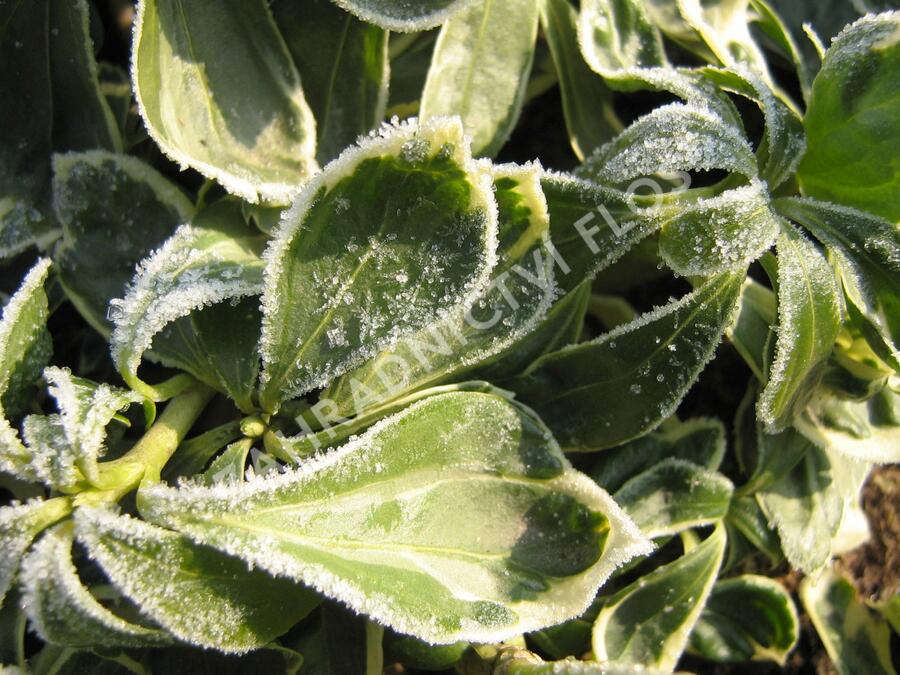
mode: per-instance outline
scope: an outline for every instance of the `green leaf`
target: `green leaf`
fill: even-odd
[[[804,605],[839,675],[854,675],[858,673],[897,675],[892,663],[890,643],[890,629],[887,623],[868,609],[859,599],[853,585],[834,569],[828,569],[817,577],[808,577],[801,583],[800,594]]]
[[[765,382],[765,368],[766,346],[769,340],[772,326],[776,322],[777,306],[775,295],[768,288],[748,277],[744,283],[741,296],[740,310],[736,320],[727,333],[729,339],[760,382]]]
[[[54,149],[80,151],[98,148],[113,151],[122,151],[122,141],[110,108],[100,90],[97,66],[89,29],[90,9],[87,0],[50,0],[49,29],[50,76],[52,89],[53,139]]]
[[[725,522],[730,538],[732,533],[741,536],[754,547],[765,555],[773,567],[781,563],[785,558],[777,534],[766,518],[754,496],[735,496],[732,500]],[[730,540],[730,544],[737,544],[735,540]]]
[[[792,566],[808,573],[816,572],[827,562],[835,547],[834,541],[850,504],[857,499],[861,485],[868,471],[868,465],[853,462],[822,450],[808,441],[803,458],[784,476],[756,493],[760,506],[779,534],[785,555]],[[770,438],[772,455],[780,451],[779,444],[804,442],[796,432],[790,431]]]
[[[900,16],[896,11],[866,16],[845,29],[834,40],[826,55],[821,69],[816,78],[804,123],[809,141],[809,149],[799,168],[798,177],[805,194],[821,199],[838,202],[872,212],[894,222],[900,221],[900,172],[896,159],[900,152],[900,98],[897,93],[896,73],[900,63],[900,44],[897,39]]]
[[[470,377],[492,381],[499,381],[521,374],[527,366],[544,354],[555,351],[578,341],[583,325],[587,304],[590,298],[590,282],[586,281],[555,302],[542,321],[527,334],[492,359],[477,366]]]
[[[27,618],[20,607],[18,594],[10,594],[5,601],[0,600],[0,664],[25,664],[25,641]]]
[[[769,80],[768,68],[764,55],[750,34],[748,16],[749,4],[748,0],[724,0],[712,3],[705,3],[700,0],[677,0],[678,9],[682,18],[699,36],[721,65],[730,66],[741,64],[759,73]]]
[[[567,451],[591,451],[615,446],[649,431],[672,413],[711,357],[725,329],[732,321],[744,272],[716,276],[683,298],[651,312],[592,341],[572,346],[543,357],[530,366],[523,375],[508,383],[522,401],[534,408],[548,424]]]
[[[817,59],[804,52],[798,45],[781,11],[776,12],[773,5],[779,4],[777,0],[772,0],[771,4],[763,0],[750,0],[750,5],[756,15],[753,20],[754,24],[775,44],[782,54],[792,62],[796,70],[804,101],[808,103],[811,92],[813,78],[819,66]],[[807,3],[795,3],[799,6]],[[803,20],[809,20],[807,15]]]
[[[578,41],[585,59],[592,69],[602,75],[620,70],[667,65],[667,61],[659,32],[649,19],[643,3],[639,0],[589,0],[582,3],[578,23]]]
[[[6,3],[0,7],[0,99],[4,102],[0,109],[0,258],[9,258],[36,242],[49,226],[45,213],[46,185],[50,171],[49,159],[53,118],[51,87],[49,75],[49,33],[48,26],[49,2],[35,3]]]
[[[724,191],[720,195],[689,205],[661,229],[659,240],[660,255],[675,273],[686,276],[705,276],[729,270],[744,269],[773,245],[779,233],[779,221],[769,208],[769,199],[763,184],[755,180],[749,185]]]
[[[602,184],[625,183],[635,178],[653,174],[680,171],[722,169],[752,178],[757,174],[756,158],[741,128],[730,124],[704,105],[674,103],[657,108],[640,118],[614,139],[591,156],[582,170]]]
[[[191,167],[222,184],[229,191],[253,203],[260,199],[286,204],[317,167],[315,160],[315,121],[303,94],[297,70],[263,0],[214,2],[185,2],[181,0],[142,0],[138,4],[133,50],[132,77],[142,118],[153,140],[176,162]]]
[[[459,662],[470,646],[468,642],[458,642],[447,645],[432,645],[415,638],[387,630],[384,634],[384,645],[385,663],[389,664],[398,662],[411,669],[431,671],[438,671],[450,669]]]
[[[267,240],[265,236],[245,224],[236,201],[223,200],[201,211],[190,224],[181,226],[162,246],[141,263],[137,274],[124,298],[111,303],[114,330],[111,337],[111,348],[114,362],[125,381],[135,390],[145,392],[152,397],[154,392],[136,376],[141,357],[154,342],[154,337],[171,322],[205,306],[236,298],[258,294],[262,286],[263,261],[260,256]],[[223,341],[221,318],[215,314],[209,317],[214,333],[211,340]],[[252,355],[245,353],[242,358],[248,363],[239,372],[255,369]],[[247,382],[237,382],[238,390],[248,387]],[[215,353],[201,355],[215,358]]]
[[[757,150],[760,178],[766,181],[769,190],[774,191],[793,176],[806,148],[806,140],[800,116],[786,103],[777,97],[771,86],[756,73],[739,67],[730,69],[702,68],[703,76],[725,91],[733,92],[756,103],[763,114],[765,127],[764,136]]]
[[[24,424],[24,434],[37,463],[55,468],[41,476],[45,482],[59,488],[72,488],[76,483],[79,475],[96,484],[100,479],[97,462],[105,454],[106,427],[120,411],[134,403],[143,402],[143,397],[135,392],[75,377],[66,369],[47,367],[44,372],[49,392],[55,399],[59,413],[47,417],[34,415],[27,417]],[[52,436],[49,443],[39,443],[37,437],[44,437],[48,431]]]
[[[609,598],[599,613],[593,629],[593,653],[598,661],[658,668],[670,672],[674,669],[715,582],[723,557],[726,542],[725,529],[720,526],[702,543],[687,551],[682,557],[647,574]]]
[[[668,458],[627,481],[614,495],[615,500],[635,522],[645,536],[652,539],[675,534],[689,528],[713,524],[724,518],[728,511],[733,489],[731,482],[722,475],[681,459]]]
[[[497,215],[489,178],[472,161],[458,120],[433,120],[418,127],[412,122],[383,128],[380,135],[363,140],[310,182],[283,220],[267,252],[263,305],[261,402],[264,409],[275,410],[281,402],[325,384],[399,340],[457,311],[469,309],[488,283],[496,259]]]
[[[232,553],[269,572],[305,583],[392,628],[436,644],[461,640],[494,641],[562,621],[582,612],[596,590],[618,564],[649,549],[646,542],[607,494],[568,465],[546,428],[532,414],[504,398],[470,391],[430,397],[383,421],[347,445],[277,476],[236,485],[174,489],[158,486],[144,490],[140,502],[143,516],[186,533],[194,540]]]
[[[599,663],[595,661],[583,661],[577,658],[569,656],[561,660],[548,662],[536,655],[523,649],[505,647],[501,652],[495,663],[493,672],[498,674],[523,675],[664,675],[667,671],[635,664],[605,663]]]
[[[62,525],[45,534],[23,561],[23,605],[34,629],[46,642],[78,648],[158,646],[173,641],[164,632],[125,620],[106,607],[84,586],[72,559],[72,530]]]
[[[3,316],[0,322],[0,472],[5,472],[24,480],[35,480],[37,476],[33,467],[28,466],[30,455],[21,442],[16,432],[7,419],[7,415],[16,416],[28,408],[30,390],[52,355],[52,342],[46,327],[48,313],[47,297],[44,290],[44,283],[50,268],[50,261],[42,258],[28,273],[19,288],[3,309]]]
[[[594,463],[588,473],[600,486],[612,493],[618,491],[632,477],[649,470],[667,458],[675,459],[715,471],[721,463],[726,449],[725,428],[719,420],[705,418],[693,418],[667,429],[645,435],[618,447],[609,449],[597,455]]]
[[[291,644],[304,656],[303,673],[311,675],[344,675],[352,673],[366,674],[366,619],[331,602],[323,602],[301,626],[302,631],[297,641]]]
[[[224,654],[192,648],[158,648],[144,652],[145,673],[164,673],[168,675],[256,675],[262,673],[277,673],[287,675],[297,675],[301,670],[304,659],[299,653],[273,644],[246,654],[238,655]]]
[[[826,246],[835,259],[840,270],[850,318],[858,326],[875,352],[900,372],[900,259],[896,253],[900,248],[900,234],[893,224],[883,219],[858,210],[809,199],[781,199],[774,204],[777,211],[801,224]]]
[[[797,430],[817,445],[852,459],[881,463],[900,462],[900,395],[886,388],[867,401],[856,402],[823,396],[818,398],[794,421]]]
[[[821,251],[803,235],[790,225],[785,225],[777,241],[777,263],[778,324],[774,358],[767,371],[767,382],[758,400],[757,415],[771,434],[784,429],[807,402],[812,391],[810,385],[817,380],[823,364],[831,353],[840,328],[841,316],[841,297],[832,268]]]
[[[319,599],[306,589],[286,580],[272,578],[262,571],[250,570],[244,562],[190,542],[187,538],[132,518],[98,508],[80,508],[75,515],[76,536],[115,586],[139,607],[144,614],[179,639],[194,645],[231,653],[242,653],[264,645],[280,635],[310,612]]]
[[[338,156],[342,150],[379,125],[384,118],[387,99],[390,65],[388,59],[388,31],[360,21],[327,0],[312,0],[301,3],[290,0],[278,0],[269,6],[302,80],[304,93],[317,122],[317,160],[323,165]]]
[[[63,230],[62,240],[53,253],[65,293],[89,323],[106,337],[112,327],[108,317],[108,301],[122,296],[137,264],[174,232],[178,225],[189,221],[194,207],[179,188],[149,166],[136,158],[99,151],[54,155],[53,189],[55,214]]]
[[[549,209],[551,238],[554,249],[552,253],[558,268],[557,283],[564,292],[570,292],[586,279],[591,279],[600,271],[612,265],[634,246],[660,227],[679,210],[666,206],[656,206],[653,199],[632,195],[566,174],[546,173],[542,180],[542,187]]]
[[[4,551],[0,559],[0,606],[16,578],[22,558],[36,536],[43,530],[67,515],[71,509],[67,500],[57,498],[45,501],[36,499],[20,505],[0,507],[0,550]]]
[[[435,48],[420,104],[420,116],[424,121],[432,117],[457,115],[461,117],[465,131],[472,139],[472,153],[481,156],[494,156],[507,139],[519,117],[532,64],[538,23],[538,1],[531,0],[480,0],[454,15],[442,27]]]
[[[729,663],[753,660],[771,660],[782,666],[798,641],[799,623],[794,603],[782,584],[766,577],[749,574],[717,582],[691,635],[690,644],[692,650],[713,661]]]
[[[236,442],[229,444],[225,450],[211,462],[210,466],[203,472],[200,482],[209,485],[231,481],[240,481],[244,480],[246,462],[255,439],[243,438]]]
[[[419,0],[415,3],[399,2],[392,0],[332,0],[338,5],[365,21],[393,31],[404,32],[419,31],[434,27],[444,22],[454,14],[473,2],[473,0]]]
[[[248,414],[257,410],[254,397],[259,373],[259,360],[258,345],[261,327],[261,315],[258,296],[253,296],[221,302],[197,310],[168,324],[155,336],[148,356],[165,364],[188,372],[217,390],[228,395],[239,409]],[[259,273],[244,265],[242,272]],[[253,260],[248,267],[256,267],[259,260]]]
[[[562,99],[563,113],[572,149],[579,160],[583,160],[622,129],[622,125],[613,108],[612,93],[599,76],[589,69],[578,47],[576,28],[577,12],[568,0],[540,0],[540,22],[552,55],[558,77]]]
[[[472,369],[490,368],[490,363],[521,352],[520,341],[526,340],[547,314],[557,292],[549,239],[549,217],[540,182],[542,171],[538,165],[503,165],[492,168],[494,195],[498,205],[498,262],[492,273],[492,279],[473,306],[456,311],[401,340],[360,367],[337,380],[321,397],[333,401],[343,415],[357,414],[376,403],[449,381],[467,378]]]

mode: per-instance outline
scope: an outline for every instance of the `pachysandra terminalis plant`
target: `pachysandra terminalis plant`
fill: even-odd
[[[888,644],[898,625],[898,595],[863,600],[831,562],[868,536],[859,493],[873,465],[900,461],[900,99],[900,15],[889,0],[841,3],[673,0],[224,0],[139,0],[132,14],[89,0],[0,2],[0,249],[4,298],[0,348],[0,671],[45,673],[289,672],[375,675],[388,666],[469,674],[662,673],[753,660],[786,663],[806,612],[839,673],[896,673]],[[790,568],[806,575],[796,596],[775,579]],[[688,395],[704,370],[702,407]]]

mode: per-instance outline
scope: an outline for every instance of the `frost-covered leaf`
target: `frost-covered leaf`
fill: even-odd
[[[264,572],[249,569],[245,562],[193,543],[185,537],[130,517],[95,508],[80,508],[75,515],[75,534],[116,588],[139,607],[142,613],[176,637],[191,644],[230,653],[241,653],[262,646],[280,635],[311,611],[319,600],[312,592],[290,581],[271,577]]]
[[[133,157],[100,151],[54,155],[53,197],[56,217],[63,230],[63,237],[53,253],[63,287],[68,296],[88,322],[105,336],[109,335],[111,324],[108,315],[110,300],[122,296],[137,264],[174,232],[178,225],[189,221],[194,207],[179,188],[145,163]]]
[[[52,124],[52,103],[49,73],[49,35],[48,26],[49,2],[36,3],[4,3],[0,8],[0,100],[4,101],[0,109],[0,259],[13,256],[34,243],[46,226],[46,215],[43,211],[46,182],[49,178]]]
[[[69,452],[73,455],[75,464],[83,475],[90,481],[97,481],[99,477],[97,461],[105,452],[106,427],[120,411],[144,399],[141,395],[129,390],[117,388],[104,383],[99,384],[73,376],[68,369],[49,367],[44,370],[44,378],[48,384],[49,393],[55,398],[59,412],[59,420]]]
[[[727,663],[754,660],[770,660],[782,665],[796,644],[799,632],[799,623],[795,606],[786,589],[776,581],[763,576],[749,574],[717,582],[691,635],[690,649],[713,661]]]
[[[60,526],[46,533],[23,561],[22,583],[24,590],[23,605],[34,628],[41,638],[50,643],[75,648],[113,647],[138,647],[165,644],[172,641],[163,631],[125,620],[106,607],[84,586],[72,559],[72,536],[70,527]]]
[[[742,129],[729,123],[705,106],[693,104],[674,103],[660,107],[640,118],[612,141],[595,152],[587,161],[583,171],[600,183],[611,184],[626,183],[635,178],[661,173],[680,171],[721,169],[751,178],[757,174],[756,159]]]
[[[126,382],[137,391],[147,391],[147,386],[138,378],[137,373],[141,358],[154,341],[154,337],[170,323],[208,305],[260,293],[263,263],[260,256],[267,237],[245,225],[236,202],[223,200],[201,211],[190,224],[181,226],[163,245],[142,262],[136,276],[123,299],[112,301],[114,330],[110,340],[113,359]]]
[[[749,185],[728,190],[715,197],[700,200],[685,206],[683,211],[663,226],[659,239],[659,254],[676,274],[704,276],[745,267],[772,246],[779,234],[779,221],[770,209],[768,195],[763,184],[755,180]]]
[[[300,79],[287,48],[264,1],[186,2],[182,0],[143,0],[138,3],[132,62],[132,77],[141,115],[152,138],[169,157],[221,183],[228,190],[253,203],[260,199],[286,204],[317,167],[315,159],[315,119],[303,95]]]
[[[631,478],[615,492],[614,499],[635,522],[645,536],[655,538],[674,534],[693,527],[714,524],[725,517],[728,511],[733,489],[731,482],[722,475],[687,461],[670,457],[661,461],[651,468]]]
[[[146,518],[183,531],[195,540],[237,555],[261,569],[305,583],[388,626],[437,644],[462,640],[493,641],[562,621],[582,612],[596,590],[618,564],[648,550],[648,544],[607,494],[569,466],[547,429],[530,412],[502,397],[470,391],[430,397],[379,423],[353,442],[282,474],[241,484],[175,489],[156,486],[142,492],[141,511]]]
[[[716,276],[685,297],[653,311],[592,341],[572,346],[543,357],[530,366],[522,376],[506,383],[522,401],[536,409],[567,451],[589,451],[612,447],[648,432],[673,411],[711,357],[725,329],[731,322],[744,276],[743,272]]]
[[[50,260],[42,259],[30,270],[17,291],[4,307],[2,320],[0,324],[0,472],[8,473],[25,480],[33,480],[37,477],[34,469],[29,466],[30,454],[24,447],[6,415],[18,416],[27,408],[29,391],[48,362],[52,352],[51,339],[46,327],[48,312],[48,303],[43,284],[50,269]]]
[[[53,149],[81,151],[98,148],[113,151],[122,151],[122,142],[113,115],[99,88],[98,74],[90,32],[90,8],[87,0],[49,0],[49,33],[50,74],[52,90]],[[33,45],[25,45],[24,49],[34,49]]]
[[[223,452],[211,462],[209,467],[203,473],[200,479],[202,483],[209,485],[231,481],[240,481],[244,479],[246,464],[254,439],[244,438],[229,444]]]
[[[383,128],[379,135],[362,140],[358,146],[350,148],[307,185],[291,210],[287,212],[266,254],[261,350],[263,362],[261,404],[272,411],[284,400],[323,385],[406,336],[473,304],[488,284],[496,259],[497,215],[489,176],[472,161],[458,119],[434,119],[419,126],[413,121]]]
[[[886,220],[859,210],[809,199],[788,198],[775,201],[775,208],[783,215],[801,224],[826,246],[835,259],[841,272],[848,312],[875,352],[900,372],[900,234],[896,226]]]
[[[805,193],[816,198],[839,202],[875,213],[895,223],[900,219],[900,172],[896,159],[900,151],[900,100],[897,95],[897,70],[900,65],[900,42],[896,39],[900,25],[900,12],[895,11],[864,17],[842,31],[835,39],[826,53],[822,68],[816,77],[804,124],[809,138],[809,149],[799,168],[798,177]]]
[[[743,64],[770,79],[765,58],[750,33],[748,16],[749,0],[720,0],[716,2],[704,2],[700,0],[677,0],[678,9],[684,21],[694,29],[710,51],[721,64],[727,66]]]
[[[434,27],[444,22],[454,14],[473,2],[473,0],[417,0],[413,2],[405,0],[333,0],[340,6],[363,20],[393,31],[404,32],[419,31]]]
[[[891,638],[889,625],[861,602],[852,584],[834,569],[829,569],[816,577],[808,577],[801,583],[800,594],[805,608],[835,667],[840,675],[854,675],[861,673],[876,675],[896,675],[891,656]]]
[[[635,245],[680,212],[680,208],[655,204],[654,198],[631,195],[569,175],[547,172],[542,179],[542,188],[549,208],[551,236],[558,285],[563,292],[569,293],[586,279],[592,279],[597,273],[613,264]]]
[[[302,79],[305,96],[316,119],[317,159],[323,165],[336,157],[342,150],[379,125],[385,116],[390,65],[388,59],[388,31],[359,20],[349,13],[341,10],[328,0],[311,0],[300,3],[293,0],[278,0],[269,4],[274,18]]]
[[[596,73],[605,74],[625,69],[662,66],[667,63],[659,32],[648,17],[642,0],[585,0],[581,5],[578,23],[578,41],[586,61]]]
[[[791,31],[780,10],[776,12],[773,5],[778,4],[778,0],[774,0],[771,4],[765,0],[750,0],[750,6],[755,14],[753,22],[764,35],[770,39],[781,53],[792,62],[796,70],[804,101],[808,103],[811,92],[813,78],[819,66],[819,60],[806,52],[797,44]],[[796,34],[802,39],[801,31]]]
[[[667,429],[645,435],[620,446],[598,454],[588,473],[600,486],[613,494],[617,491],[632,477],[652,468],[669,457],[715,471],[722,461],[726,447],[725,428],[719,420],[704,418],[693,418]]]
[[[810,386],[818,378],[822,365],[831,353],[840,328],[841,316],[841,296],[832,268],[821,251],[802,234],[790,225],[784,225],[777,241],[777,264],[778,324],[774,358],[767,371],[767,382],[758,400],[757,415],[771,434],[784,429],[807,402],[812,392]]]
[[[493,156],[501,148],[519,117],[532,64],[538,23],[538,0],[479,0],[456,14],[443,25],[436,44],[420,104],[420,116],[424,121],[432,117],[457,115],[461,117],[465,131],[472,139],[472,153],[481,156]]]
[[[728,338],[743,358],[760,382],[764,381],[766,345],[769,339],[772,325],[776,322],[777,308],[775,296],[770,289],[749,277],[744,282],[741,297],[740,310],[736,320],[728,332]]]
[[[498,212],[498,262],[492,273],[491,281],[472,307],[456,311],[401,340],[360,367],[341,377],[323,394],[323,398],[332,400],[343,414],[358,413],[377,403],[453,379],[458,382],[472,370],[521,350],[520,340],[526,339],[545,317],[556,295],[554,261],[549,249],[549,217],[540,182],[542,172],[539,165],[510,165],[496,166],[491,169]]]
[[[740,66],[729,69],[706,68],[702,70],[703,76],[725,90],[736,93],[756,103],[764,115],[764,135],[757,151],[760,177],[767,182],[769,190],[773,191],[792,177],[806,149],[806,139],[802,123],[798,114],[782,100],[778,98],[772,88],[756,73]]]
[[[37,499],[24,504],[0,507],[0,582],[0,606],[13,583],[19,570],[21,560],[34,539],[41,531],[67,515],[71,508],[67,500],[60,498],[45,501]]]
[[[168,324],[155,336],[148,356],[169,366],[186,371],[215,389],[228,395],[240,410],[250,414],[256,410],[255,395],[260,363],[258,345],[261,327],[261,315],[258,295],[240,299],[232,298],[192,312]],[[258,262],[254,260],[250,265],[255,266]]]
[[[589,69],[578,47],[576,29],[577,12],[568,0],[540,0],[540,23],[551,52],[558,78],[562,101],[563,113],[572,149],[579,160],[583,160],[623,128],[613,108],[612,93],[600,77]]]
[[[799,432],[818,445],[853,459],[881,463],[900,462],[900,395],[886,388],[867,401],[857,402],[822,396],[812,403],[794,422]]]
[[[670,673],[674,669],[715,582],[723,557],[726,541],[725,529],[720,526],[702,543],[685,552],[683,556],[647,574],[607,599],[595,622],[593,632],[593,652],[597,661],[655,667]]]
[[[532,330],[495,357],[477,366],[470,376],[474,378],[501,382],[505,379],[521,374],[525,368],[541,356],[577,342],[581,334],[591,289],[589,281],[585,281],[574,289],[555,302],[542,320]]]

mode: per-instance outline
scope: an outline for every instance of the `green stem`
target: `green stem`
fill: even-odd
[[[136,488],[143,479],[159,480],[161,471],[214,394],[213,390],[198,382],[194,387],[172,399],[154,424],[127,454],[115,460],[100,465],[101,479],[97,489],[105,491],[105,495],[86,493],[79,495],[80,501],[91,501],[98,499],[118,498]]]

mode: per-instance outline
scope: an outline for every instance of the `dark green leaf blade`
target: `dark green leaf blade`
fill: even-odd
[[[113,326],[108,316],[109,301],[122,296],[137,264],[174,232],[178,226],[189,221],[193,213],[193,206],[179,188],[149,166],[136,158],[100,151],[54,155],[53,193],[55,214],[63,230],[63,237],[53,253],[53,258],[59,269],[61,282],[69,298],[89,323],[106,337]]]
[[[863,17],[841,32],[826,53],[822,68],[814,80],[812,95],[804,123],[809,140],[809,149],[799,168],[798,177],[805,193],[816,198],[842,203],[875,213],[893,222],[900,220],[900,171],[896,162],[900,151],[900,97],[897,84],[897,70],[900,65],[900,46],[896,39],[900,18],[898,11]]]
[[[472,161],[458,120],[434,119],[420,126],[411,122],[383,128],[380,135],[368,138],[344,153],[311,182],[283,220],[267,252],[263,305],[261,403],[266,410],[275,410],[282,401],[324,385],[404,337],[433,324],[456,311],[469,309],[488,283],[496,260],[497,214],[489,177]]]
[[[270,5],[273,16],[297,67],[303,84],[305,96],[316,120],[317,149],[316,154],[319,163],[323,165],[338,156],[342,150],[379,125],[384,117],[387,99],[389,75],[388,46],[388,31],[356,19],[353,15],[341,10],[328,0],[312,0],[301,3],[290,0],[278,0]]]
[[[691,635],[690,644],[692,650],[714,661],[727,663],[754,660],[771,660],[782,666],[798,641],[799,622],[794,604],[789,594],[781,584],[766,577],[749,574],[717,582]]]
[[[649,431],[673,411],[711,357],[734,313],[744,274],[730,273],[712,278],[690,294],[590,342],[582,343],[542,357],[508,385],[527,404],[534,407],[551,428],[567,451],[589,451],[612,447]]]

